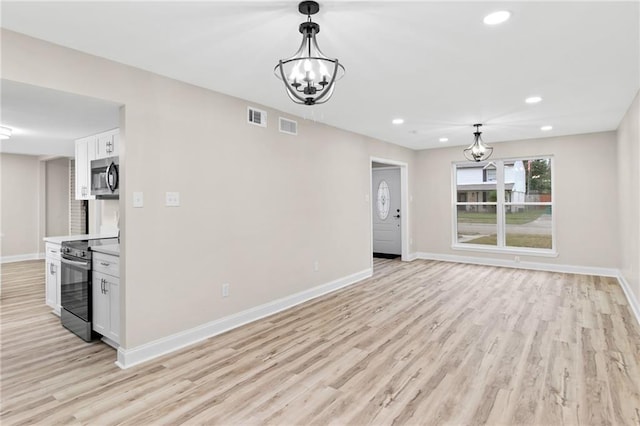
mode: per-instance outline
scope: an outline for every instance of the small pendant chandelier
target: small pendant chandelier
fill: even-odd
[[[335,82],[343,76],[345,71],[344,67],[339,63],[338,59],[331,59],[322,53],[317,44],[316,35],[320,30],[319,25],[311,21],[311,16],[319,11],[319,4],[314,1],[302,1],[298,7],[299,12],[307,16],[307,21],[300,24],[299,31],[303,36],[301,45],[297,52],[290,58],[280,60],[274,71],[275,75],[284,82],[288,95],[294,103],[308,105],[322,104],[329,100],[334,90]]]
[[[484,144],[481,138],[481,133],[479,129],[483,124],[474,124],[474,127],[476,127],[476,131],[474,133],[475,138],[473,143],[467,148],[463,151],[465,156],[469,161],[473,161],[478,162],[483,161],[489,158],[492,154],[494,148]]]

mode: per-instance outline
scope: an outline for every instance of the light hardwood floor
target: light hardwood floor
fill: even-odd
[[[1,338],[1,424],[184,424],[381,424],[433,424],[640,425],[640,328],[629,311],[625,298],[615,279],[428,261],[375,260],[375,276],[361,283],[137,367],[122,371],[114,365],[115,352],[101,342],[88,344],[66,331],[44,303],[44,262],[38,261],[2,265]]]

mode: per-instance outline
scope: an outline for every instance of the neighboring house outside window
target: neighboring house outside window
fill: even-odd
[[[454,248],[470,248],[482,250],[523,251],[545,254],[554,254],[554,244],[552,206],[552,159],[548,157],[525,159],[501,160],[479,163],[454,163],[455,192],[454,227]]]

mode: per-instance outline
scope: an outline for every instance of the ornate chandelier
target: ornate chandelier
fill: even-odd
[[[476,131],[474,133],[474,141],[468,148],[464,149],[464,155],[469,161],[473,161],[478,162],[483,161],[489,158],[492,154],[494,148],[484,144],[481,138],[481,133],[479,129],[483,124],[474,124],[474,127],[476,127]]]
[[[280,60],[274,71],[275,75],[284,82],[288,96],[296,103],[308,105],[322,104],[329,100],[334,90],[335,82],[344,75],[345,70],[338,60],[329,58],[321,52],[317,44],[316,35],[320,30],[319,25],[311,21],[311,16],[319,11],[319,4],[314,1],[302,1],[298,7],[299,12],[307,16],[307,21],[300,24],[299,31],[303,36],[301,45],[297,52],[290,58]]]

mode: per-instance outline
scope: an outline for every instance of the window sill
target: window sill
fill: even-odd
[[[498,247],[493,247],[484,245],[472,244],[452,244],[452,250],[458,250],[478,252],[494,253],[514,255],[520,255],[542,257],[558,257],[558,252],[554,249],[551,250],[547,249],[534,249],[520,248]]]

